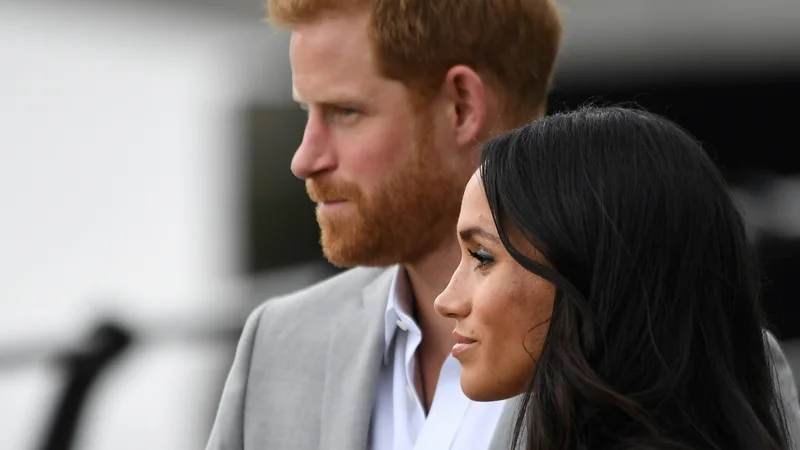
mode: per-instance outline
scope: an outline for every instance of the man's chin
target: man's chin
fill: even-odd
[[[341,269],[348,269],[356,267],[364,267],[387,268],[399,263],[390,259],[383,260],[374,258],[356,256],[352,254],[346,254],[340,251],[331,250],[323,248],[323,253],[327,261],[332,265]]]
[[[324,256],[329,263],[338,268],[347,269],[355,267],[371,267],[382,268],[389,267],[398,263],[397,259],[378,251],[369,251],[370,245],[365,242],[360,242],[354,241],[345,243],[340,240],[333,239],[329,239],[324,236],[321,243]]]

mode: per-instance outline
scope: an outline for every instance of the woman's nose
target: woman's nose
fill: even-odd
[[[444,291],[435,299],[434,306],[437,313],[443,317],[459,319],[468,316],[470,311],[470,305],[469,296],[464,287],[457,270],[451,279]]]

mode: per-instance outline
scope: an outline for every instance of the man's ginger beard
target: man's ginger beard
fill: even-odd
[[[460,208],[461,200],[467,179],[450,169],[453,165],[443,164],[437,151],[432,148],[432,122],[423,114],[418,116],[410,157],[386,179],[371,187],[369,198],[355,185],[324,178],[308,179],[306,185],[309,196],[317,203],[327,200],[342,199],[352,202],[344,211],[323,215],[317,209],[317,218],[321,231],[321,243],[325,257],[334,265],[339,267],[368,266],[386,266],[398,263],[414,263],[426,254],[440,248],[444,239],[455,239],[455,230]]]

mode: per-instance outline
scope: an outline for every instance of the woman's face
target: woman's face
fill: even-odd
[[[493,401],[512,397],[524,392],[526,383],[534,371],[535,361],[541,353],[553,308],[555,287],[549,282],[523,268],[509,254],[500,241],[480,179],[476,172],[466,187],[457,228],[462,255],[460,263],[446,288],[435,301],[435,308],[440,315],[456,319],[457,325],[453,335],[455,342],[453,354],[462,364],[461,387],[466,396],[477,401]],[[517,230],[509,229],[510,238],[515,246],[534,260],[544,263],[542,258]]]

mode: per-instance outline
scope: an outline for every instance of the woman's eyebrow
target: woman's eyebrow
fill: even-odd
[[[461,229],[458,233],[461,239],[465,241],[470,240],[474,240],[474,236],[479,236],[487,239],[499,244],[501,242],[498,236],[480,227],[479,226],[469,227],[470,228]]]

